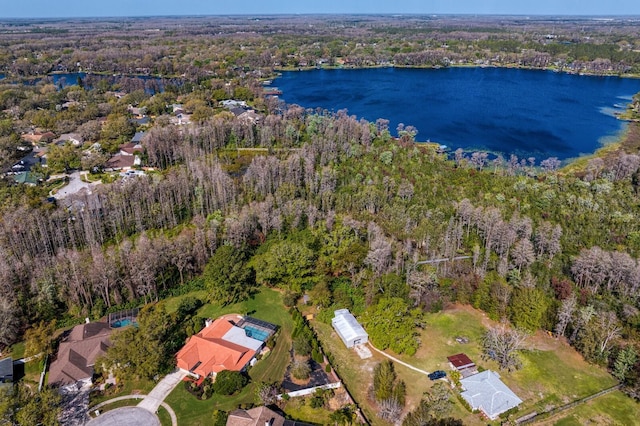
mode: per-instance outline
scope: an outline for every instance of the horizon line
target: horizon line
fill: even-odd
[[[236,13],[214,14],[169,14],[147,15],[88,15],[66,16],[36,16],[28,17],[24,16],[0,17],[0,22],[4,22],[14,20],[59,20],[82,19],[102,19],[125,18],[195,18],[218,17],[278,17],[331,16],[378,16],[399,17],[418,16],[441,17],[457,16],[472,17],[535,17],[560,18],[640,18],[640,13],[630,14],[563,14],[541,13],[520,14],[506,13],[444,13],[410,12],[405,13],[389,12],[329,12],[287,13],[283,12],[281,13]]]

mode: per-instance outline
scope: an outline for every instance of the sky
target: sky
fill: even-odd
[[[640,15],[640,0],[440,0],[244,0],[0,0],[0,18],[37,18],[127,16],[192,15],[211,15],[244,14],[248,15],[281,14],[383,13],[388,14],[498,14],[521,15]]]

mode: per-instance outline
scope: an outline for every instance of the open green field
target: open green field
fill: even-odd
[[[620,391],[616,391],[611,393],[577,406],[570,410],[561,413],[551,418],[535,423],[537,425],[579,426],[587,424],[600,425],[629,425],[638,424],[640,416],[640,404],[630,401],[630,398]]]
[[[189,393],[182,384],[178,385],[165,401],[173,408],[176,413],[179,424],[198,426],[211,424],[214,410],[230,411],[244,404],[259,403],[255,391],[256,384],[263,382],[279,381],[283,378],[285,370],[289,362],[289,351],[291,347],[291,335],[293,324],[289,313],[282,303],[281,294],[274,290],[264,288],[251,299],[244,302],[226,306],[207,304],[200,309],[198,314],[205,317],[216,318],[222,315],[231,313],[248,314],[254,317],[280,326],[280,331],[274,349],[264,358],[248,371],[252,382],[238,394],[231,396],[214,395],[209,400],[201,401]],[[177,306],[178,302],[169,298],[167,306]],[[181,296],[173,299],[179,299],[185,296]]]
[[[513,417],[519,417],[533,411],[544,411],[592,394],[615,385],[617,381],[604,369],[588,363],[573,349],[563,341],[548,336],[541,332],[529,337],[525,345],[527,349],[521,353],[523,368],[512,373],[499,371],[495,362],[481,360],[481,339],[485,329],[493,323],[484,313],[467,306],[454,305],[442,312],[426,315],[427,324],[421,335],[422,345],[414,357],[389,354],[409,364],[427,371],[439,369],[450,371],[446,357],[462,352],[468,355],[478,366],[499,372],[502,379],[523,401],[519,411]],[[314,321],[313,324],[325,349],[333,354],[336,361],[338,373],[372,424],[385,424],[375,417],[376,408],[374,403],[368,400],[367,389],[372,385],[373,367],[383,358],[378,354],[367,360],[360,360],[354,351],[347,350],[331,326]],[[640,405],[620,392],[616,392],[590,402],[592,417],[583,416],[579,406],[567,412],[563,420],[571,422],[574,417],[582,424],[584,419],[593,418],[598,412],[603,413],[613,409],[613,414],[600,416],[606,421],[597,424],[631,424],[626,419],[637,419],[640,412]],[[407,408],[413,408],[423,393],[434,384],[423,374],[396,364],[396,373],[407,385]],[[466,425],[486,425],[487,421],[468,411],[456,400],[450,415],[462,419]],[[458,343],[455,337],[466,337],[469,343]],[[500,424],[499,419],[492,424]]]

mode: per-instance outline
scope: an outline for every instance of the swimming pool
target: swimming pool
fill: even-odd
[[[256,328],[249,325],[245,325],[244,329],[247,336],[264,342],[268,339],[271,333],[269,331]]]
[[[112,329],[113,328],[118,328],[125,327],[131,325],[133,325],[137,327],[137,323],[134,319],[128,318],[127,318],[115,321],[111,324]]]

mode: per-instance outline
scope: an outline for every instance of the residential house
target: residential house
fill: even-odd
[[[13,382],[13,359],[11,357],[0,360],[0,384],[11,383]]]
[[[105,171],[129,170],[135,165],[137,156],[132,155],[128,155],[116,154],[107,161],[105,165]]]
[[[488,370],[482,372],[460,380],[462,387],[466,390],[460,394],[469,404],[473,410],[478,410],[485,414],[489,419],[493,420],[497,419],[500,414],[520,405],[523,401],[505,385],[500,379],[498,373]]]
[[[356,345],[363,344],[368,342],[368,335],[362,326],[358,322],[348,309],[342,309],[334,311],[334,317],[332,320],[332,326],[338,334],[347,348],[351,348]]]
[[[35,145],[36,145],[42,142],[49,142],[55,138],[55,134],[51,132],[42,132],[37,131],[33,132],[27,133],[21,135],[21,138]]]
[[[82,324],[74,327],[69,334],[60,342],[56,360],[50,365],[48,384],[58,386],[70,391],[91,384],[94,371],[93,367],[97,358],[105,353],[111,343],[109,339],[112,330],[106,322],[95,322]]]
[[[25,172],[20,172],[13,175],[12,177],[15,183],[20,184],[24,184],[30,186],[35,186],[42,181],[42,176],[39,174],[30,172],[29,170]]]
[[[63,134],[58,138],[54,140],[54,143],[58,145],[63,145],[67,143],[68,142],[75,146],[78,146],[83,144],[84,143],[84,139],[80,134],[74,133],[71,133],[67,134]]]
[[[285,420],[283,416],[264,406],[260,406],[248,410],[238,409],[231,411],[228,416],[226,426],[232,426],[285,426]]]
[[[244,112],[237,116],[238,120],[244,124],[255,124],[261,121],[262,116],[258,114],[253,110],[249,110]]]
[[[142,140],[146,133],[147,132],[141,131],[143,132],[136,132],[131,140],[131,144],[132,143],[139,145],[141,144]]]
[[[205,328],[190,338],[183,348],[177,354],[177,366],[196,378],[214,376],[222,370],[241,371],[253,361],[255,356],[264,348],[264,341],[253,337],[261,337],[265,339],[269,334],[256,331],[255,326],[249,323],[243,328],[244,319],[237,325],[224,316],[208,324]]]

